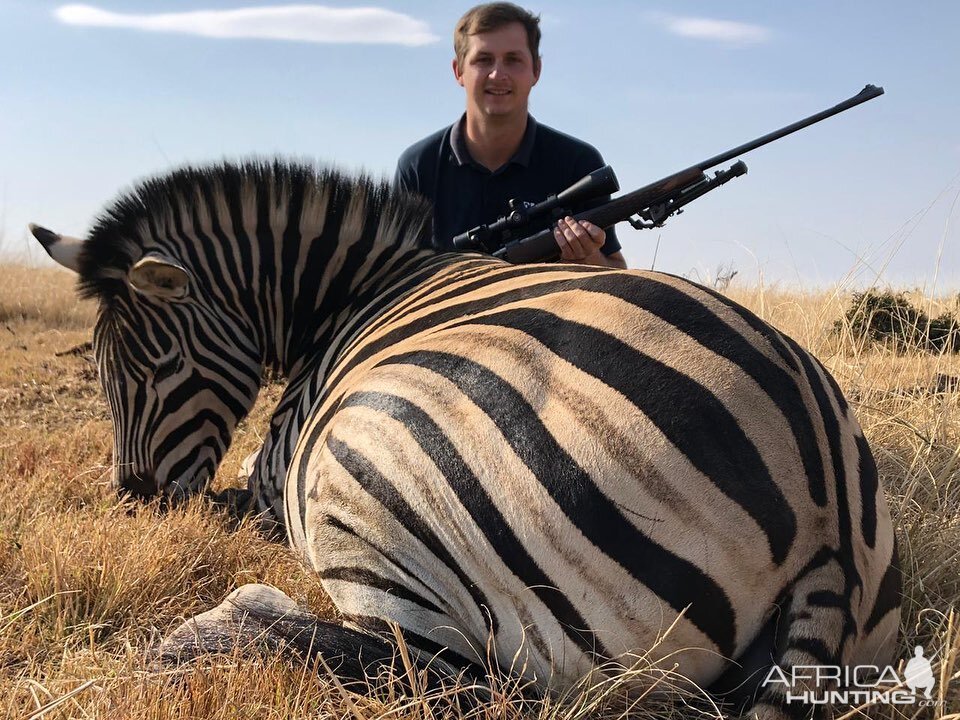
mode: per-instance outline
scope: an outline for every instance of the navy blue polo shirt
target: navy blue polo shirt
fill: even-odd
[[[454,124],[427,137],[408,148],[399,159],[394,180],[396,187],[421,194],[434,204],[434,242],[440,248],[453,250],[452,237],[483,224],[489,224],[507,213],[509,199],[515,199],[536,203],[563,190],[605,164],[595,147],[539,123],[529,114],[524,136],[514,156],[501,168],[491,171],[473,160],[466,147],[465,114]],[[601,251],[608,256],[621,248],[614,230],[606,230],[606,241]],[[572,212],[580,212],[605,200],[601,198],[582,206],[571,208]],[[543,229],[544,224],[531,231]]]

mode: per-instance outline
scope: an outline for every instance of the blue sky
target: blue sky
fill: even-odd
[[[657,268],[709,281],[720,266],[737,268],[740,282],[816,286],[879,284],[960,291],[960,2],[706,2],[671,2],[556,2],[527,6],[542,15],[544,70],[530,103],[537,120],[594,143],[615,168],[624,191],[645,184],[845,99],[870,83],[884,86],[887,95],[744,157],[750,172],[688,207],[659,231],[619,230],[630,266]],[[388,175],[404,147],[460,116],[465,100],[450,71],[452,26],[468,5],[445,2],[333,2],[317,5],[247,0],[96,1],[84,6],[38,0],[0,0],[0,250],[22,257],[28,252],[27,222],[36,221],[68,234],[83,234],[102,206],[135,179],[184,163],[280,153]]]

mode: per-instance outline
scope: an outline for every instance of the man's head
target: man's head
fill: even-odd
[[[454,34],[455,57],[453,67],[456,80],[466,89],[468,110],[491,116],[526,113],[528,94],[540,75],[539,43],[540,39],[539,18],[524,9],[510,3],[499,2],[476,6],[467,12],[457,24]]]

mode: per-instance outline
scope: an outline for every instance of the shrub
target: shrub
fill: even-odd
[[[912,304],[903,293],[882,292],[871,289],[853,295],[850,305],[843,319],[837,321],[833,326],[837,332],[848,326],[851,335],[857,340],[878,343],[891,346],[898,352],[921,350],[931,352],[960,352],[960,320],[952,313],[946,312],[933,319]]]

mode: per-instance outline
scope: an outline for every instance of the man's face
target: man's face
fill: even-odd
[[[466,90],[468,110],[486,116],[509,116],[515,114],[527,115],[528,94],[539,78],[539,68],[535,66],[527,41],[527,36],[524,26],[517,21],[494,31],[470,36],[468,48],[462,64],[455,59],[452,64],[456,79]]]

